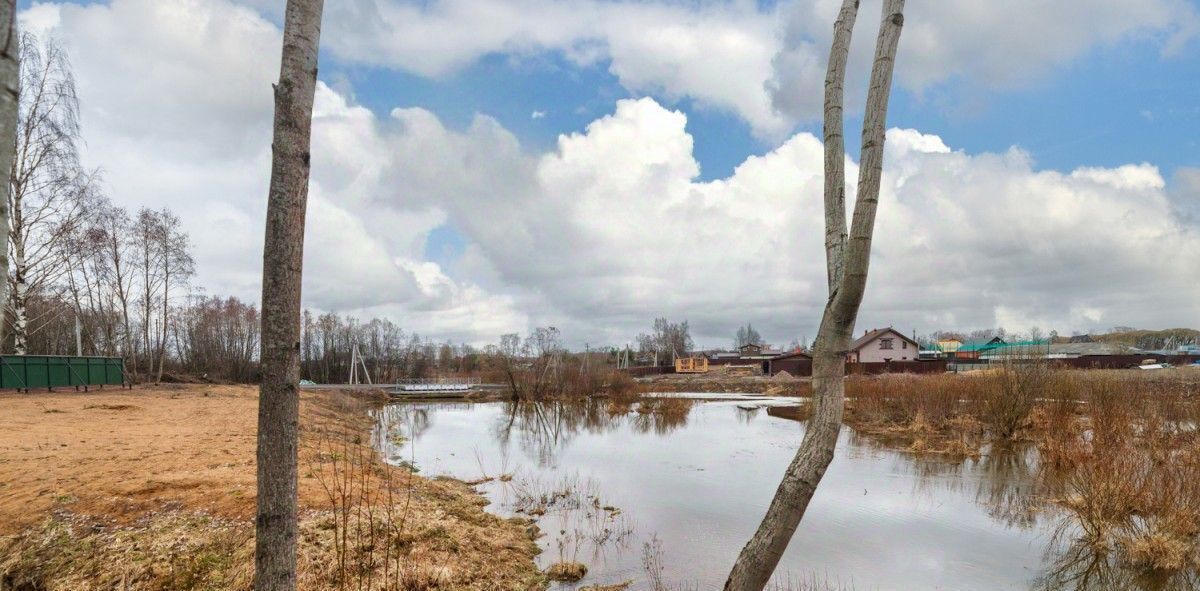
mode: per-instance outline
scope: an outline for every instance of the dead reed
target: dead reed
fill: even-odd
[[[1078,377],[1073,390],[1078,396],[1079,414],[1047,431],[1040,449],[1047,460],[1044,477],[1060,491],[1057,503],[1067,515],[1063,527],[1076,531],[1079,544],[1110,554],[1121,567],[1150,572],[1173,572],[1195,570],[1200,564],[1200,448],[1197,444],[1195,423],[1191,421],[1196,403],[1182,384],[1111,373]]]
[[[635,430],[644,433],[653,432],[659,434],[669,433],[673,430],[686,424],[688,417],[696,402],[692,399],[669,397],[649,397],[641,400],[636,406],[632,425]]]

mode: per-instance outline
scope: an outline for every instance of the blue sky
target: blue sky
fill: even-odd
[[[343,66],[331,55],[333,73],[326,76],[336,84],[345,81],[360,102],[383,117],[395,107],[420,107],[432,111],[452,127],[465,128],[478,113],[497,119],[506,128],[516,134],[530,151],[552,150],[560,134],[583,131],[588,123],[611,112],[613,105],[618,99],[649,95],[655,93],[633,93],[623,88],[603,63],[581,68],[571,65],[557,55],[552,54],[529,58],[516,58],[494,54],[445,79],[432,79],[384,68]],[[733,112],[699,106],[687,98],[673,100],[657,95],[664,104],[686,111],[689,116],[688,130],[695,138],[695,152],[704,179],[724,178],[749,155],[765,152],[774,146],[754,137],[749,126]]]
[[[1200,127],[1200,86],[1194,82],[1200,74],[1197,47],[1194,43],[1177,56],[1162,56],[1157,46],[1132,40],[1110,48],[1101,48],[1025,88],[988,92],[947,83],[921,100],[908,93],[901,94],[890,116],[892,125],[915,127],[937,133],[951,145],[973,151],[1000,151],[1015,145],[1029,152],[1041,167],[1065,170],[1083,166],[1111,166],[1133,162],[1151,162],[1169,173],[1179,166],[1196,166],[1200,161],[1196,132]]]
[[[1163,55],[1160,45],[1141,38],[1097,48],[1026,85],[1009,88],[987,88],[970,79],[952,79],[918,93],[897,87],[889,111],[889,127],[912,127],[941,136],[951,146],[971,152],[999,152],[1015,145],[1030,153],[1040,167],[1067,170],[1082,166],[1111,166],[1134,162],[1150,162],[1169,174],[1178,167],[1200,165],[1200,48],[1195,41],[1176,54]],[[554,52],[530,56],[491,54],[452,75],[433,79],[389,68],[348,65],[326,50],[323,78],[334,84],[346,83],[360,102],[382,116],[397,107],[422,107],[435,113],[451,126],[465,128],[476,114],[486,114],[517,135],[532,152],[552,149],[559,134],[581,131],[593,120],[610,112],[616,99],[647,95],[688,114],[688,131],[695,139],[695,156],[701,165],[701,179],[724,178],[749,155],[763,153],[776,146],[771,140],[756,138],[749,125],[734,112],[659,93],[627,91],[609,71],[609,61],[578,68]],[[856,153],[857,128],[862,122],[852,112],[846,117],[848,152]],[[818,122],[799,123],[795,129],[819,132]]]

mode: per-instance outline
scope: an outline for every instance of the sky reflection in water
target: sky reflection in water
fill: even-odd
[[[385,455],[393,461],[412,461],[425,476],[448,475],[467,480],[512,473],[512,482],[492,481],[479,486],[493,501],[490,510],[509,515],[524,496],[574,485],[601,500],[581,499],[579,510],[550,510],[541,520],[542,567],[564,555],[587,563],[590,573],[579,585],[644,580],[643,545],[655,535],[660,540],[666,580],[698,589],[719,589],[735,556],[758,523],[803,434],[802,424],[768,415],[765,409],[744,411],[734,401],[699,402],[681,417],[609,412],[606,402],[570,405],[513,405],[506,403],[407,403],[386,408],[381,423],[411,439],[410,444],[383,443]],[[1027,509],[1033,485],[1031,453],[991,454],[979,460],[959,462],[920,458],[876,446],[844,429],[837,454],[779,568],[782,577],[830,579],[857,589],[1028,589],[1042,576],[1054,525]],[[592,542],[606,526],[611,529],[600,549]],[[595,505],[620,507],[616,516]]]

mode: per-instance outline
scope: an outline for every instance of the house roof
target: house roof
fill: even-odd
[[[706,354],[712,359],[723,358],[736,358],[740,357],[740,353],[736,352],[727,352],[719,351]]]
[[[957,352],[965,352],[986,351],[1005,346],[1005,341],[999,337],[994,337],[990,339],[979,339],[966,341],[958,348]]]
[[[813,357],[811,355],[802,351],[792,351],[790,352],[786,352],[772,357],[772,360],[779,360],[795,358],[800,357],[810,359]]]
[[[891,327],[880,329],[876,329],[869,331],[850,345],[850,351],[856,351],[872,341],[886,333],[892,333],[899,337],[903,340],[911,343],[919,349],[919,345],[916,341]]]
[[[785,353],[785,351],[778,350],[766,345],[748,345],[741,345],[737,351],[711,351],[703,353],[710,359],[731,359],[762,360],[769,359]]]
[[[1060,343],[1050,344],[1047,348],[1050,355],[1063,357],[1089,355],[1113,355],[1132,354],[1138,351],[1133,347],[1118,343],[1088,342],[1076,342],[1074,343]]]

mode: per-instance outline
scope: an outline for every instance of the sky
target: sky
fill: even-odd
[[[484,343],[538,326],[557,326],[571,347],[623,345],[661,316],[689,323],[700,346],[729,346],[737,327],[750,322],[772,344],[813,339],[824,302],[821,111],[823,79],[837,0],[326,0],[313,131],[313,162],[305,250],[304,302],[312,310],[390,318],[411,332],[438,340]],[[859,330],[890,325],[907,333],[997,327],[1068,334],[1124,327],[1200,326],[1200,5],[1193,0],[1081,0],[1074,2],[959,0],[953,3],[909,1],[896,65],[875,241]],[[283,0],[112,0],[105,2],[21,2],[21,28],[61,42],[70,56],[78,86],[86,165],[102,170],[105,190],[119,206],[172,207],[180,216],[198,262],[195,283],[207,293],[258,301],[272,117],[271,84],[278,76]],[[881,1],[862,0],[851,49],[846,97],[847,187],[855,187],[862,110]]]

